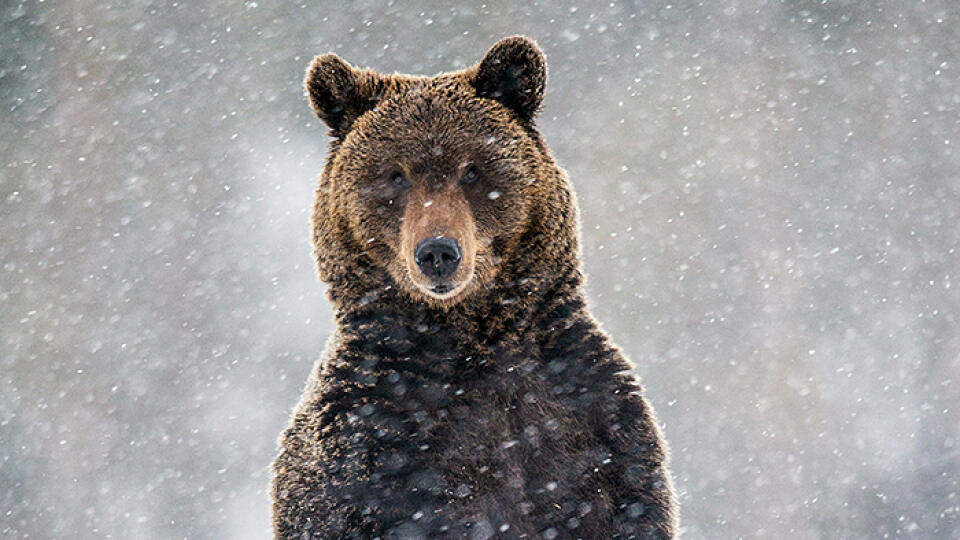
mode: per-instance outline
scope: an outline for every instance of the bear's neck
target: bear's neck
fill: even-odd
[[[532,276],[515,280],[497,279],[490,286],[474,292],[457,304],[445,308],[437,307],[413,299],[393,285],[387,276],[367,267],[347,283],[330,283],[329,295],[334,304],[336,321],[340,335],[352,335],[365,341],[382,343],[399,342],[414,334],[457,345],[456,349],[463,354],[471,354],[471,350],[487,350],[498,345],[533,339],[539,341],[541,334],[550,333],[558,320],[569,320],[570,316],[585,310],[582,288],[582,274],[574,263],[561,268],[552,268],[547,272],[509,273],[504,274]]]

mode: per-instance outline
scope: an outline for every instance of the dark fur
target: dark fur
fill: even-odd
[[[533,41],[517,36],[498,43],[477,67],[429,78],[358,71],[332,54],[316,58],[305,82],[314,111],[329,124],[335,139],[318,188],[313,223],[317,265],[336,310],[337,331],[311,377],[273,465],[273,520],[277,538],[670,538],[674,536],[675,513],[664,441],[626,361],[587,311],[582,293],[576,208],[570,186],[531,123],[542,98],[546,72],[543,56]],[[451,301],[425,297],[407,275],[398,241],[404,204],[418,192],[390,193],[380,180],[385,163],[403,162],[420,178],[443,183],[464,158],[480,163],[485,185],[477,194],[462,186],[480,245],[474,277],[467,289]],[[493,202],[482,194],[494,188],[503,194]]]

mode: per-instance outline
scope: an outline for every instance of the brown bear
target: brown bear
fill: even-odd
[[[579,258],[577,207],[566,175],[555,163],[533,121],[543,99],[547,72],[544,56],[534,41],[518,35],[496,43],[477,66],[432,77],[386,74],[354,68],[332,53],[314,58],[304,83],[313,110],[330,128],[333,139],[317,191],[312,221],[316,263],[335,309],[336,330],[310,378],[273,466],[273,525],[277,538],[672,538],[676,519],[665,445],[652,412],[623,356],[586,309]]]

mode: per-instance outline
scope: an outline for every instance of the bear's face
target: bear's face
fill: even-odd
[[[533,177],[522,156],[532,142],[510,117],[487,100],[466,96],[450,87],[458,84],[453,80],[431,81],[386,101],[359,120],[355,130],[347,135],[339,152],[335,188],[344,195],[344,208],[352,208],[350,228],[368,256],[387,270],[403,289],[427,300],[454,300],[494,278],[505,246],[521,234],[526,223],[529,180]]]
[[[541,178],[560,177],[535,169],[553,162],[542,158],[543,150],[531,133],[530,123],[542,100],[546,69],[542,54],[531,40],[515,37],[498,42],[478,65],[460,72],[439,75],[433,78],[387,75],[353,68],[332,54],[316,58],[308,71],[306,86],[314,110],[338,137],[323,176],[314,215],[316,250],[323,277],[325,262],[343,261],[343,249],[389,272],[396,284],[413,298],[442,306],[453,305],[491,282],[507,258],[517,254],[534,203],[543,201]]]

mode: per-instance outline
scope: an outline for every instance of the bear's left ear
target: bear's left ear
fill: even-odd
[[[355,68],[333,53],[315,57],[307,70],[304,85],[312,109],[331,129],[331,134],[336,137],[344,137],[356,119],[375,106],[382,93],[384,84],[383,78],[374,72]]]
[[[541,50],[533,40],[524,36],[512,36],[497,42],[486,54],[482,61],[476,67],[471,81],[479,96],[495,100],[514,111],[523,121],[531,121],[538,111],[542,102],[547,76],[546,60]]]

